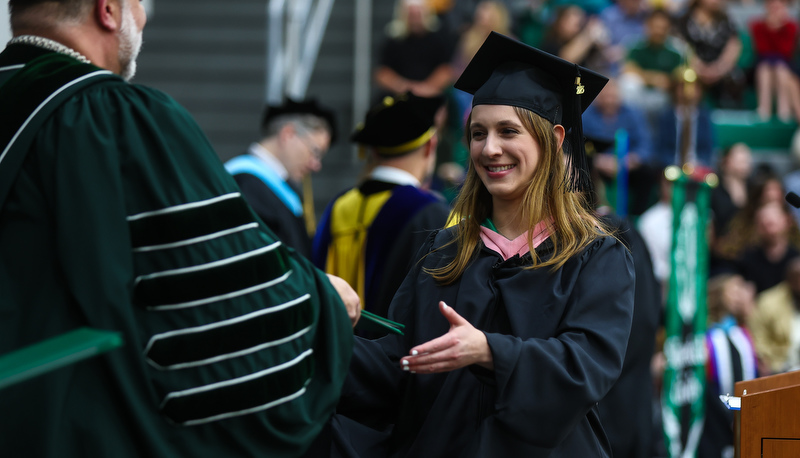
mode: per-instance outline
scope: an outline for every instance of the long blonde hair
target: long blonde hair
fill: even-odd
[[[550,239],[554,246],[554,254],[544,261],[540,258],[532,247],[533,231],[528,230],[528,243],[533,261],[531,269],[547,267],[557,270],[598,236],[612,234],[589,208],[586,194],[568,191],[565,162],[562,149],[558,145],[552,123],[527,109],[513,107],[524,127],[539,143],[541,157],[523,198],[520,215],[530,229],[538,223],[551,218]],[[478,247],[481,223],[492,214],[492,197],[476,173],[474,166],[470,161],[462,189],[455,202],[453,213],[464,217],[458,225],[456,237],[452,243],[458,244],[455,258],[444,267],[425,270],[441,283],[448,284],[457,281],[466,269]],[[467,142],[471,144],[470,117],[467,121]]]

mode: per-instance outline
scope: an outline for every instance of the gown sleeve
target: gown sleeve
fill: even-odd
[[[608,392],[620,374],[630,331],[633,309],[634,275],[631,255],[619,242],[609,237],[595,242],[581,255],[584,259],[555,334],[552,338],[537,338],[523,339],[515,336],[487,332],[486,336],[493,356],[496,391],[494,413],[488,420],[487,428],[481,428],[481,446],[491,450],[492,442],[509,435],[515,439],[548,447],[557,446]],[[528,305],[507,303],[506,308]]]
[[[403,336],[389,334],[379,339],[372,340],[356,337],[349,371],[338,407],[337,412],[361,423],[376,428],[394,423],[399,412],[399,402],[408,380],[408,374],[400,369],[400,358],[408,354],[408,349],[412,346],[410,334]],[[415,329],[413,307],[399,304],[417,304],[417,282],[422,272],[421,263],[417,263],[411,269],[395,295],[389,313],[389,319],[405,325],[407,330]],[[418,251],[414,259],[420,259],[430,251],[438,230],[433,230]]]

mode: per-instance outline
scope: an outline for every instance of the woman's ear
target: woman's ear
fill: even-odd
[[[565,129],[562,125],[558,124],[556,124],[553,128],[557,141],[557,148],[561,148],[562,145],[566,134]]]

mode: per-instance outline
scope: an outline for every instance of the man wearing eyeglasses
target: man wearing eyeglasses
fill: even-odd
[[[311,251],[311,241],[306,229],[301,196],[296,187],[308,174],[321,170],[321,160],[331,144],[335,130],[333,113],[321,107],[314,101],[298,102],[288,98],[282,106],[267,106],[261,125],[261,140],[250,145],[248,152],[232,159],[225,164],[226,168],[233,176],[248,202],[267,225],[281,240],[308,258]]]

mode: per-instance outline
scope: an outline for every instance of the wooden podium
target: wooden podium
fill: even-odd
[[[800,458],[800,370],[735,383],[734,395],[741,398],[741,410],[736,412],[734,430],[736,458]]]

